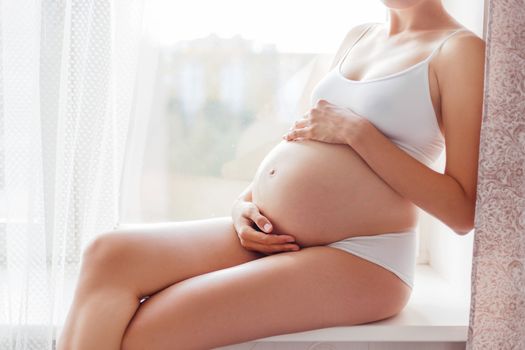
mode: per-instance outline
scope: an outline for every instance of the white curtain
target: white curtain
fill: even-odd
[[[118,224],[118,199],[134,92],[139,40],[142,34],[142,0],[0,0],[0,349],[51,349],[62,327],[70,304],[80,265],[81,251],[93,236],[113,228]]]

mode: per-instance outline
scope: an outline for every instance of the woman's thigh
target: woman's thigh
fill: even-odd
[[[98,267],[96,272],[98,281],[106,286],[115,285],[134,290],[139,297],[148,296],[172,284],[193,276],[243,263],[266,256],[266,254],[246,249],[241,245],[230,216],[216,218],[147,224],[129,225],[101,235],[91,242],[84,254],[85,260]]]
[[[137,349],[207,349],[275,335],[328,327],[360,324],[393,316],[404,307],[409,297],[409,290],[397,276],[381,267],[361,258],[336,248],[324,246],[313,246],[294,252],[285,252],[193,277],[173,285],[152,296],[141,305],[129,324],[123,339],[122,350]]]

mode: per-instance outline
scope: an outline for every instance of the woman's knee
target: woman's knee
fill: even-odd
[[[91,240],[83,251],[82,256],[82,274],[87,275],[94,282],[98,282],[106,283],[108,279],[113,282],[118,281],[122,278],[125,278],[125,273],[130,270],[130,265],[132,257],[132,245],[130,241],[126,239],[126,233],[119,231],[109,231],[100,234]]]

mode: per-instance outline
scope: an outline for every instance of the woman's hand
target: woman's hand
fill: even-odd
[[[284,140],[293,141],[299,139],[310,139],[330,143],[351,145],[363,134],[364,128],[370,121],[360,116],[348,108],[343,108],[333,104],[323,99],[319,99],[314,108],[311,108],[305,115],[303,119],[295,121],[289,132],[282,136]]]
[[[273,228],[269,220],[261,214],[257,206],[252,202],[244,200],[237,200],[232,207],[232,214],[233,224],[239,238],[242,246],[249,250],[261,252],[267,254],[272,254],[277,252],[298,250],[301,248],[296,244],[290,242],[295,242],[295,237],[288,235],[270,234]],[[257,230],[253,227],[259,227],[263,232]]]

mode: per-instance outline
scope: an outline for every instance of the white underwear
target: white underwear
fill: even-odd
[[[395,274],[412,289],[414,280],[416,256],[416,230],[411,231],[379,234],[368,236],[359,236],[351,237],[326,245],[343,250],[379,265]]]

